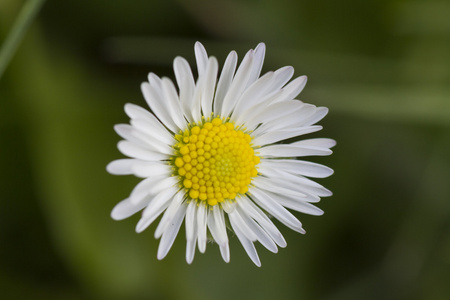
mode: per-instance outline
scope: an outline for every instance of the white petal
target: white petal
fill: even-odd
[[[278,122],[284,122],[284,116],[294,112],[300,111],[304,105],[301,101],[291,101],[285,102],[276,103],[266,106],[261,107],[261,109],[252,111],[246,116],[244,124],[249,128],[256,128],[257,125],[261,123],[264,124],[275,120]]]
[[[195,83],[191,69],[188,63],[184,58],[180,57],[176,57],[174,61],[174,71],[178,85],[179,89],[179,94],[180,101],[184,114],[189,121],[189,122],[193,122],[191,110],[193,96],[195,87]]]
[[[225,61],[218,83],[215,97],[214,102],[214,112],[219,115],[222,115],[222,109],[223,101],[232,81],[236,67],[237,63],[237,55],[235,51],[230,52]]]
[[[327,197],[332,196],[332,192],[326,188],[316,182],[302,176],[298,175],[289,174],[285,173],[284,175],[283,173],[283,178],[292,183],[302,188],[302,192],[303,191],[308,194],[315,195],[322,197]]]
[[[198,73],[200,77],[205,71],[206,73],[207,64],[208,60],[208,56],[206,50],[203,45],[199,42],[196,42],[194,48],[196,61],[198,69]]]
[[[248,87],[252,84],[258,79],[261,72],[262,66],[264,61],[265,53],[266,48],[264,43],[259,43],[255,49],[254,52],[254,62],[252,67],[252,71],[248,80],[247,87]]]
[[[185,205],[183,203],[185,192],[183,191],[179,191],[173,198],[171,202],[165,212],[155,231],[154,235],[156,239],[160,238],[166,229],[169,223],[173,222],[173,221],[178,210],[181,205]]]
[[[323,214],[323,210],[309,203],[297,198],[297,199],[290,198],[285,196],[281,194],[268,193],[272,199],[273,199],[283,206],[290,209],[307,214],[318,216],[322,215]]]
[[[269,182],[273,185],[272,190],[280,194],[284,194],[292,196],[296,196],[292,193],[289,193],[284,190],[282,191],[283,188],[288,189],[302,193],[310,195],[314,195],[324,197],[331,196],[332,192],[321,185],[313,181],[302,176],[292,174],[275,169],[271,168],[259,168],[259,172],[263,175],[270,178],[268,179],[262,177],[258,178],[256,182],[262,181],[262,184],[259,184],[261,188],[265,189],[265,185],[269,187]],[[277,192],[277,188],[280,188],[280,192]]]
[[[313,156],[324,156],[329,155],[333,152],[326,148],[314,146],[306,145],[282,144],[284,145],[274,145],[266,146],[262,148],[258,149],[259,156],[266,157],[292,157]]]
[[[324,138],[316,138],[312,139],[309,139],[296,142],[292,143],[291,145],[297,146],[296,145],[304,146],[319,147],[317,148],[328,149],[333,147],[336,145],[336,141],[332,139]]]
[[[251,200],[246,197],[239,197],[236,201],[245,213],[254,219],[269,235],[280,247],[286,247],[287,244],[279,230],[277,228],[267,216],[259,207],[254,204],[252,200]]]
[[[186,260],[188,264],[192,263],[195,253],[195,249],[197,238],[197,228],[196,215],[197,209],[195,201],[191,201],[188,205],[186,213],[185,224],[187,244],[186,249]]]
[[[209,212],[208,219],[208,227],[213,237],[217,244],[221,247],[226,246],[224,245],[228,243],[228,238],[227,236],[224,218],[222,209],[218,206],[216,205],[212,207],[212,211]]]
[[[126,140],[138,145],[141,147],[149,149],[147,143],[135,136],[136,131],[137,130],[130,125],[126,124],[116,124],[118,125],[114,125],[114,129],[119,136],[120,136]],[[155,151],[153,150],[155,149],[150,149],[151,150]]]
[[[261,146],[278,142],[283,140],[310,133],[318,131],[322,129],[322,126],[317,125],[313,126],[298,128],[294,128],[286,130],[279,130],[268,132],[257,137],[253,139],[252,143],[255,145]]]
[[[132,168],[133,172],[136,176],[145,178],[146,177],[161,176],[163,175],[167,177],[170,177],[172,170],[170,166],[166,163],[160,162],[141,162],[143,163],[135,164]]]
[[[142,209],[149,203],[144,201],[137,204],[132,203],[128,198],[127,198],[118,203],[113,209],[111,213],[111,218],[115,220],[122,220],[129,217]]]
[[[201,105],[202,101],[202,97],[204,93],[206,81],[208,79],[206,78],[207,74],[203,72],[203,75],[199,77],[197,83],[195,87],[194,94],[192,98],[191,108],[190,108],[192,115],[193,121],[198,123],[202,121]]]
[[[184,120],[184,115],[182,111],[181,105],[176,89],[172,81],[167,78],[162,78],[162,87],[164,99],[162,100],[167,102],[166,103],[168,110],[173,121],[178,127],[181,130],[185,129],[187,123],[185,119]]]
[[[248,227],[255,235],[258,241],[271,252],[276,253],[278,252],[278,248],[274,242],[266,232],[249,216],[239,207],[238,206],[238,210],[242,218]]]
[[[186,260],[189,265],[194,260],[195,250],[195,245],[197,241],[197,214],[196,216],[197,209],[197,205],[195,201],[191,201],[188,205],[186,213],[185,228],[186,226],[186,238],[187,242],[186,247]]]
[[[195,254],[196,239],[194,240],[189,240],[187,241],[186,250],[186,262],[189,264],[191,264],[193,261]]]
[[[265,210],[276,218],[281,222],[291,229],[300,233],[305,233],[305,232],[300,221],[281,205],[270,197],[269,195],[258,188],[251,188],[250,193],[252,195],[252,199]]]
[[[129,175],[133,174],[132,167],[135,163],[140,163],[140,161],[135,159],[120,159],[112,161],[108,164],[106,168],[109,173],[115,175]]]
[[[154,195],[158,194],[164,190],[175,187],[178,182],[177,178],[172,176],[168,177],[164,175],[163,176],[151,177],[145,179],[138,183],[134,188],[129,197],[132,202],[137,204],[146,197],[150,195],[154,196]]]
[[[191,264],[193,261],[195,254],[196,239],[194,240],[189,240],[187,241],[186,250],[186,262],[189,264]]]
[[[303,75],[295,79],[283,88],[283,92],[282,97],[280,97],[274,102],[281,102],[291,100],[295,98],[304,88],[306,84],[307,80],[307,76]]]
[[[250,127],[247,124],[249,121],[254,119],[254,117],[265,111],[269,105],[273,102],[273,99],[277,97],[277,94],[281,92],[279,91],[267,94],[262,96],[257,103],[249,108],[242,112],[238,112],[235,119],[233,120],[236,124],[241,125],[251,131],[255,130],[259,124],[257,122]]]
[[[196,214],[197,210],[196,205],[197,207],[196,201],[191,201],[188,205],[186,216],[186,239],[189,240],[193,240],[195,239],[197,235],[196,220]]]
[[[143,132],[134,127],[127,124],[119,124],[114,126],[115,131],[122,137],[127,140],[145,149],[170,155],[174,154],[173,153],[173,149],[166,144]]]
[[[247,238],[240,228],[239,225],[234,222],[234,218],[230,218],[230,223],[233,229],[241,243],[248,255],[255,264],[259,267],[262,266],[255,248],[253,242]]]
[[[162,87],[161,82],[161,78],[155,74],[151,72],[148,75],[148,81],[150,85],[154,90],[157,93],[158,97],[162,99],[163,97]]]
[[[218,63],[216,57],[211,57],[208,62],[206,72],[206,76],[204,86],[204,88],[201,99],[201,104],[203,115],[207,118],[211,116],[212,110],[212,106],[215,89],[218,70]]]
[[[289,182],[285,182],[283,178],[278,178],[273,176],[272,173],[268,173],[269,178],[259,176],[253,179],[252,183],[257,187],[264,190],[268,191],[272,191],[276,193],[283,193],[295,197],[303,198],[307,196],[303,191],[293,184]],[[262,172],[268,170],[266,169],[260,171],[263,176],[267,174]]]
[[[277,130],[287,128],[308,126],[314,124],[325,116],[328,110],[322,107],[317,107],[313,105],[304,103],[300,110],[294,111],[288,111],[286,115],[280,116],[281,120],[270,118],[266,119],[262,125],[255,131],[262,132],[273,130]],[[298,102],[298,100],[294,100]],[[273,104],[275,105],[279,103]]]
[[[120,141],[117,146],[120,152],[125,155],[131,157],[144,160],[151,161],[156,161],[165,160],[169,157],[167,155],[160,152],[153,151],[146,149],[143,148],[135,144],[128,141]]]
[[[279,97],[283,97],[283,94],[287,92],[279,89],[292,77],[294,70],[292,67],[284,67],[274,72],[275,78],[267,85],[265,94],[261,94],[260,97],[256,103],[252,103],[253,105],[244,110],[240,109],[234,109],[236,110],[234,118],[237,124],[242,124],[247,122],[259,114],[265,111],[268,105],[275,102]],[[281,116],[275,114],[271,114],[271,116],[276,116],[276,120],[280,122]],[[283,109],[283,111],[287,113],[293,110],[291,106],[289,109]],[[253,126],[249,129],[252,130],[257,126]],[[263,121],[266,122],[267,118]],[[245,104],[245,99],[243,99],[243,100]]]
[[[144,217],[139,220],[136,226],[135,231],[138,233],[142,232],[144,230],[153,223],[153,222],[167,207],[169,203],[170,202],[166,202],[163,206],[159,207],[157,211],[152,215],[148,217],[144,218]]]
[[[145,82],[141,84],[141,90],[147,103],[153,112],[161,121],[168,129],[175,133],[180,129],[178,127],[172,118],[170,110],[166,102],[163,98],[160,91],[155,90],[149,83]]]
[[[253,242],[257,240],[257,236],[255,234],[247,225],[239,213],[238,210],[234,210],[232,213],[228,214],[231,223],[234,223],[236,227],[238,227],[243,234],[246,238]]]
[[[274,91],[269,90],[271,83],[275,80],[275,76],[274,72],[267,72],[264,76],[260,78],[255,82],[247,89],[245,91],[239,99],[233,112],[231,118],[236,120],[240,120],[245,117],[239,116],[244,112],[251,107],[260,103],[263,96],[271,93]]]
[[[173,196],[177,193],[177,189],[175,187],[171,187],[173,188],[163,190],[163,191],[154,197],[150,202],[145,210],[143,211],[142,216],[143,218],[147,218],[153,216],[158,208],[165,205],[165,203],[166,203],[170,204],[173,199]]]
[[[279,89],[283,87],[292,77],[294,73],[294,68],[290,66],[286,66],[279,69],[274,72],[276,77],[276,80],[274,81],[272,86],[271,89]]]
[[[306,126],[317,123],[319,121],[324,118],[327,114],[328,112],[328,108],[324,107],[318,107],[314,114],[304,120],[302,125]]]
[[[126,103],[124,107],[124,109],[127,115],[132,119],[137,118],[144,119],[152,116],[152,114],[150,112],[143,108],[137,105],[130,103]]]
[[[252,49],[246,55],[243,60],[238,69],[235,76],[225,97],[223,102],[221,114],[222,118],[227,118],[231,113],[235,106],[237,101],[244,90],[246,86],[252,71],[253,61],[254,56]]]
[[[199,252],[204,253],[206,249],[207,236],[206,235],[207,223],[208,213],[206,205],[202,202],[198,205],[197,210],[197,224],[198,244]]]
[[[174,154],[174,150],[171,145],[175,141],[173,137],[171,137],[172,143],[168,144],[162,141],[162,134],[161,136],[157,136],[157,131],[155,131],[151,134],[138,130],[135,128],[134,132],[131,133],[137,138],[144,143],[145,147],[143,147],[153,151],[163,153],[168,155],[172,155]],[[137,120],[136,119],[134,123],[133,120],[131,122],[135,124]]]
[[[290,129],[291,128],[304,126],[304,120],[315,113],[317,107],[309,104],[303,103],[297,100],[289,101],[275,103],[267,107],[266,110],[268,112],[273,111],[273,112],[277,111],[278,117],[279,118],[275,118],[273,114],[264,113],[266,115],[260,115],[256,123],[262,123],[260,127],[259,127],[254,131],[254,135],[256,135],[274,130]]]
[[[329,176],[333,174],[333,170],[326,166],[311,162],[299,160],[285,159],[262,159],[258,167],[271,168],[284,171],[289,173],[298,175],[302,175],[315,178],[324,178]]]
[[[136,230],[138,233],[143,231],[147,227],[167,208],[171,201],[177,190],[176,188],[171,188],[163,191],[155,196],[150,202],[146,208],[143,212],[141,220],[137,224]]]
[[[229,213],[233,212],[236,206],[236,202],[234,201],[228,201],[226,200],[221,203],[221,207],[225,212],[229,214]]]
[[[220,251],[223,259],[226,263],[229,263],[230,259],[230,255],[229,244],[227,243],[223,246],[218,246],[220,247]]]
[[[161,123],[153,114],[149,113],[147,117],[132,118],[130,122],[133,127],[150,137],[151,137],[160,142],[167,145],[172,145],[175,141],[173,136]]]
[[[186,210],[187,205],[180,205],[172,221],[168,224],[166,229],[163,234],[160,242],[158,250],[157,257],[160,260],[165,257],[172,246],[181,226]]]

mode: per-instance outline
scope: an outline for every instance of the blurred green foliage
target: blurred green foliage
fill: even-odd
[[[60,1],[49,0],[25,37],[0,83],[0,295],[2,299],[338,299],[446,299],[450,293],[450,89],[450,4],[445,1],[345,0],[341,1],[245,0]],[[235,238],[231,238],[231,263],[221,261],[217,245],[209,244],[206,254],[197,254],[193,264],[187,265],[184,259],[185,246],[183,229],[168,257],[161,261],[156,259],[158,241],[153,238],[155,224],[138,236],[133,230],[139,216],[117,223],[110,219],[109,212],[118,201],[126,197],[138,179],[112,176],[104,170],[108,162],[121,156],[114,146],[119,139],[112,129],[113,124],[128,122],[122,107],[127,102],[145,105],[138,86],[150,71],[173,78],[171,64],[174,57],[181,54],[194,64],[193,43],[199,39],[222,63],[229,50],[237,49],[239,56],[262,40],[268,45],[264,72],[288,65],[295,66],[297,76],[308,74],[309,82],[299,99],[331,108],[329,115],[322,123],[325,129],[317,135],[334,138],[339,142],[332,157],[315,159],[335,169],[334,176],[319,182],[333,190],[334,196],[319,203],[326,215],[315,217],[297,214],[308,232],[304,237],[280,226],[289,246],[275,255],[258,246],[262,264],[260,269],[253,265]],[[4,0],[0,3],[0,40],[4,41],[24,1]]]

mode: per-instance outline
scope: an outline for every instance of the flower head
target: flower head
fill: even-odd
[[[312,204],[319,201],[321,197],[330,196],[332,192],[306,177],[327,177],[334,172],[329,168],[318,164],[296,159],[300,157],[315,155],[329,155],[335,143],[332,139],[321,138],[309,139],[286,143],[287,139],[320,130],[321,126],[315,124],[327,114],[327,108],[314,106],[295,99],[306,85],[306,76],[301,76],[289,82],[294,72],[292,67],[285,67],[260,76],[265,53],[265,45],[261,43],[255,49],[248,52],[237,69],[237,55],[233,50],[228,56],[218,79],[218,63],[215,57],[209,57],[201,43],[195,43],[195,54],[199,76],[196,82],[186,60],[180,57],[174,59],[174,69],[178,90],[169,78],[161,78],[150,72],[147,82],[141,85],[144,97],[152,112],[132,104],[125,104],[125,111],[131,119],[130,124],[115,125],[115,130],[124,140],[119,142],[118,147],[121,152],[131,158],[115,160],[106,167],[111,174],[124,175],[132,174],[144,179],[134,188],[129,197],[117,204],[111,213],[112,219],[121,220],[143,210],[135,231],[141,232],[163,214],[155,232],[155,238],[161,238],[157,255],[158,259],[164,258],[171,247],[184,219],[187,239],[186,259],[189,264],[193,261],[196,245],[203,254],[208,238],[213,239],[218,245],[223,258],[227,263],[230,259],[227,230],[233,231],[254,263],[260,267],[260,261],[254,246],[256,240],[275,253],[287,243],[272,221],[272,217],[297,232],[305,233],[301,223],[288,209],[319,216],[324,212]]]

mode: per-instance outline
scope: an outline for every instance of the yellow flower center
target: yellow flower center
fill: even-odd
[[[252,138],[241,130],[235,128],[231,122],[223,123],[221,119],[217,117],[200,125],[191,126],[181,134],[176,136],[178,142],[175,146],[177,153],[174,159],[174,164],[176,168],[175,175],[179,176],[182,187],[186,189],[187,193],[191,199],[205,201],[212,206],[229,199],[233,200],[237,195],[246,193],[253,177],[257,175],[256,165],[261,161],[255,154],[250,144]]]

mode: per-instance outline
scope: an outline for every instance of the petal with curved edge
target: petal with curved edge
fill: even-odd
[[[264,43],[259,43],[255,49],[254,50],[254,62],[253,64],[251,73],[247,83],[247,88],[251,85],[259,78],[264,60],[266,48]]]
[[[197,212],[197,224],[198,244],[199,252],[204,253],[206,249],[206,244],[207,240],[206,231],[207,227],[208,211],[206,206],[203,202],[198,205]]]
[[[197,210],[196,201],[191,201],[188,205],[186,213],[185,221],[186,237],[187,241],[186,250],[186,260],[188,264],[191,264],[194,258],[195,253],[195,249],[197,238],[197,218],[196,214]]]
[[[273,91],[269,90],[271,83],[275,80],[275,76],[274,72],[268,72],[263,76],[256,81],[248,88],[245,91],[241,96],[237,103],[235,108],[232,114],[231,118],[236,120],[240,120],[240,118],[246,118],[239,115],[244,112],[251,107],[257,105],[261,102],[261,98],[265,95],[272,93]]]
[[[295,100],[297,101],[281,102],[275,103],[268,105],[268,103],[264,103],[264,106],[255,107],[255,109],[248,111],[248,113],[243,121],[246,127],[251,128],[256,128],[256,125],[269,123],[274,121],[284,123],[286,123],[285,116],[291,114],[301,111],[304,105],[302,102]],[[272,99],[276,98],[275,94]],[[273,126],[269,126],[269,128],[273,128]]]
[[[172,170],[171,166],[165,163],[161,162],[141,162],[143,163],[135,164],[132,168],[133,172],[136,176],[144,178],[148,177],[152,177],[161,176],[170,177],[173,171]]]
[[[237,71],[223,102],[221,114],[221,118],[226,118],[230,115],[233,110],[235,106],[237,101],[243,92],[247,84],[249,78],[251,74],[252,70],[254,55],[251,49],[245,56]]]
[[[117,146],[120,152],[125,155],[133,158],[140,159],[148,161],[159,161],[167,159],[168,157],[167,155],[162,153],[146,149],[143,148],[135,144],[125,140],[123,140],[119,142]]]
[[[159,212],[161,207],[165,207],[166,209],[171,202],[173,197],[177,191],[177,188],[173,187],[168,189],[164,190],[151,199],[151,201],[143,212],[142,217],[145,218],[151,218],[156,215],[157,216],[158,216],[157,212]]]
[[[204,72],[206,72],[208,57],[205,47],[199,42],[196,42],[194,47],[196,62],[199,76],[202,76]]]
[[[297,100],[292,101],[275,103],[267,107],[265,113],[258,116],[253,122],[257,124],[262,123],[253,133],[255,136],[260,134],[274,130],[278,130],[289,129],[295,127],[299,127],[303,126],[304,121],[303,120],[314,114],[318,107],[309,104],[303,103]],[[274,118],[274,116],[269,113],[267,113],[271,111],[278,111],[279,118]]]
[[[255,137],[251,142],[255,145],[262,146],[270,144],[291,138],[310,133],[318,131],[322,129],[322,126],[317,125],[313,126],[298,128],[293,128],[286,130],[279,130],[267,132],[259,136]]]
[[[129,175],[133,174],[132,167],[135,163],[140,163],[140,161],[135,159],[119,159],[111,162],[107,165],[106,169],[110,174],[117,175]]]
[[[284,91],[283,96],[277,99],[276,102],[281,102],[291,100],[297,97],[301,92],[304,88],[307,82],[307,76],[303,75],[295,79],[283,88]]]
[[[261,169],[259,171],[263,175],[268,178],[258,178],[258,181],[266,182],[266,186],[270,186],[266,181],[270,182],[270,185],[275,186],[274,191],[278,188],[282,189],[286,189],[309,195],[314,195],[322,197],[327,197],[332,195],[331,191],[316,182],[299,175],[296,175],[270,168]],[[292,193],[288,193],[285,191],[281,192],[287,195],[294,196]],[[264,189],[265,188],[264,183],[260,186]]]
[[[279,89],[283,87],[292,77],[294,73],[294,68],[291,66],[285,66],[275,71],[276,80],[274,81],[272,86],[271,89]]]
[[[286,247],[286,242],[284,238],[280,232],[277,228],[265,213],[251,200],[247,197],[240,197],[237,201],[244,211],[259,224],[280,247]]]
[[[225,223],[222,210],[219,206],[215,205],[210,212],[208,216],[208,227],[213,237],[217,244],[221,247],[226,246],[224,245],[228,243],[228,238],[226,232]]]
[[[221,255],[223,259],[226,263],[229,263],[230,259],[230,255],[229,244],[227,243],[223,246],[219,246],[220,248]]]
[[[283,145],[271,145],[263,147],[258,150],[259,155],[263,157],[293,157],[314,156],[325,156],[329,155],[333,152],[326,148],[319,147],[315,146],[305,145],[281,144]]]
[[[282,170],[289,173],[297,175],[302,175],[315,178],[324,178],[332,175],[334,171],[330,168],[326,166],[319,164],[307,161],[290,159],[262,159],[257,168],[270,168],[278,170]]]
[[[259,267],[261,266],[261,263],[253,243],[251,240],[249,240],[241,230],[238,224],[235,223],[235,218],[231,217],[230,218],[230,223],[233,229],[245,250],[252,261]],[[234,211],[233,213],[229,214],[229,216],[235,213]]]
[[[182,111],[181,105],[176,89],[173,83],[170,79],[164,77],[162,80],[163,101],[165,101],[173,121],[178,127],[178,129],[183,130],[187,125],[186,120]]]
[[[272,191],[276,193],[283,193],[289,195],[293,197],[297,197],[302,198],[307,196],[300,188],[293,186],[293,184],[286,184],[283,179],[275,178],[277,177],[272,176],[268,178],[267,177],[259,176],[253,180],[254,186],[260,188],[261,190]],[[260,173],[264,176],[266,174]]]
[[[251,231],[255,234],[257,240],[265,247],[270,251],[274,253],[278,253],[278,249],[275,243],[265,231],[248,215],[247,215],[245,211],[244,212],[240,206],[238,210],[243,220]]]
[[[281,222],[291,229],[300,233],[305,233],[305,231],[302,227],[302,225],[300,221],[281,205],[277,202],[272,199],[269,195],[258,188],[251,188],[250,192],[252,195],[252,199],[265,210],[276,218]]]
[[[283,206],[287,208],[292,209],[296,211],[311,215],[319,216],[323,214],[325,212],[319,208],[307,202],[303,201],[299,198],[295,199],[289,197],[285,197],[285,195],[281,194],[276,194],[269,192],[268,191],[268,195],[273,199]]]
[[[143,209],[148,204],[148,200],[147,202],[143,201],[139,203],[135,204],[130,201],[129,198],[123,200],[116,205],[111,212],[111,218],[115,220],[122,220],[127,218],[131,216],[137,212]]]
[[[173,66],[176,79],[179,89],[179,96],[182,109],[185,116],[189,122],[193,122],[192,114],[191,112],[192,100],[195,88],[195,83],[191,69],[188,62],[184,58],[180,57],[176,57]]]
[[[160,238],[166,229],[169,223],[173,222],[173,221],[178,210],[181,205],[185,205],[183,203],[184,193],[183,191],[179,191],[173,198],[170,204],[164,213],[164,214],[156,229],[154,235],[156,239]]]
[[[215,92],[217,75],[218,71],[218,63],[216,57],[211,57],[208,61],[207,65],[205,82],[204,85],[204,89],[201,98],[201,105],[203,114],[206,118],[210,117],[212,113],[214,93]]]
[[[167,129],[162,126],[159,121],[155,117],[155,120],[141,119],[134,119],[130,120],[130,124],[138,131],[145,135],[147,137],[146,141],[151,140],[151,144],[152,143],[162,144],[162,146],[171,146],[175,141],[173,136]]]
[[[166,104],[166,100],[165,102],[162,98],[162,94],[161,96],[159,91],[156,91],[149,83],[145,82],[141,84],[141,89],[145,99],[150,108],[153,112],[162,122],[168,129],[175,133],[179,129],[172,117],[169,109]]]
[[[165,257],[172,246],[175,239],[178,233],[185,215],[186,209],[186,205],[180,205],[178,209],[174,217],[173,216],[173,221],[168,224],[166,229],[163,234],[158,248],[157,258],[160,260]]]
[[[214,102],[214,112],[218,115],[222,115],[222,107],[224,98],[227,93],[230,86],[236,69],[237,61],[237,55],[235,51],[231,51],[227,57],[224,64],[217,86]]]

